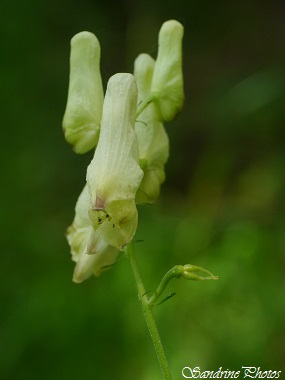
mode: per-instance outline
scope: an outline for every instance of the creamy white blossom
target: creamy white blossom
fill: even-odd
[[[162,25],[159,33],[158,50],[158,54],[154,69],[153,77],[151,87],[151,95],[156,105],[158,114],[161,121],[171,121],[182,108],[184,100],[182,65],[182,41],[184,30],[182,25],[177,20],[169,20]]]
[[[71,143],[77,153],[84,153],[96,146],[93,159],[87,169],[86,184],[77,201],[73,223],[67,230],[67,239],[71,248],[72,258],[76,263],[73,277],[74,281],[79,283],[93,275],[98,276],[116,261],[119,251],[132,241],[137,228],[138,218],[136,203],[153,203],[159,195],[161,183],[165,180],[164,166],[169,156],[169,141],[163,125],[164,121],[172,120],[182,107],[184,98],[182,72],[182,48],[183,26],[176,21],[170,20],[163,24],[159,34],[159,43],[158,56],[156,61],[146,54],[142,54],[135,60],[134,75],[125,73],[116,74],[109,79],[104,100],[100,69],[100,46],[98,40],[92,33],[84,32],[78,34],[71,40],[70,77],[68,99],[63,124],[66,140]]]
[[[134,128],[137,99],[137,88],[133,74],[116,74],[109,80],[104,101],[100,135],[97,147],[93,158],[87,170],[87,182],[77,202],[75,212],[75,218],[72,225],[68,228],[67,238],[71,248],[72,258],[76,263],[73,280],[77,282],[82,282],[93,274],[98,276],[105,269],[114,263],[120,250],[131,241],[136,231],[138,218],[135,200],[135,196],[143,176],[143,172],[139,165],[138,148]]]
[[[89,216],[95,229],[100,230],[101,238],[111,246],[121,249],[132,240],[136,230],[138,217],[135,202],[135,196],[143,176],[143,172],[139,165],[138,147],[134,128],[137,100],[137,86],[133,75],[125,73],[119,73],[110,78],[108,84],[104,102],[100,136],[94,156],[87,170],[87,181],[90,197],[90,203]]]
[[[162,123],[158,118],[154,104],[150,103],[141,113],[136,120],[135,129],[137,136],[139,151],[140,164],[144,172],[144,176],[136,196],[137,203],[153,203],[158,197],[160,190],[160,186],[165,178],[164,166],[168,158],[169,152],[169,140]],[[134,75],[138,86],[139,94],[139,104],[143,104],[150,98],[152,81],[155,64],[155,60],[146,54],[140,54],[135,61],[134,70]]]
[[[103,101],[104,97],[100,71],[100,45],[98,40],[95,35],[89,32],[81,32],[74,36],[71,41],[70,68],[70,74],[68,96],[67,104],[65,114],[63,120],[63,127],[66,139],[73,147],[76,153],[84,153],[95,147],[98,140],[102,111]]]

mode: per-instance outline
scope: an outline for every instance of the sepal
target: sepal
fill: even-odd
[[[88,209],[90,203],[88,189],[86,185],[78,198],[75,209],[75,217],[73,223],[67,230],[67,239],[71,249],[72,260],[76,263],[73,276],[73,281],[77,283],[81,283],[92,275],[99,276],[106,268],[108,266],[112,265],[116,260],[118,254],[118,250],[106,244],[103,240],[95,247],[94,243],[95,233],[88,215]]]
[[[219,278],[218,276],[214,276],[212,273],[205,269],[194,265],[188,264],[187,264],[183,266],[183,270],[182,275],[183,277],[189,280],[218,280]],[[196,273],[198,272],[202,272],[208,274],[208,276],[201,276]]]

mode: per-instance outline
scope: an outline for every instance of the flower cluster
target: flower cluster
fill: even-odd
[[[97,276],[114,263],[120,250],[132,241],[137,228],[138,216],[136,204],[155,202],[159,194],[160,186],[165,178],[164,166],[169,156],[169,140],[162,123],[172,120],[181,109],[184,101],[182,66],[182,47],[183,27],[178,21],[170,20],[163,24],[159,33],[158,55],[156,60],[146,54],[138,55],[134,65],[134,75],[127,73],[119,73],[112,76],[108,82],[106,92],[104,97],[100,71],[100,45],[94,34],[82,31],[71,39],[70,78],[67,104],[63,122],[63,127],[66,140],[72,145],[76,153],[84,153],[95,148],[94,156],[87,170],[86,183],[76,205],[74,221],[67,231],[67,239],[71,248],[72,258],[76,263],[73,280],[80,283],[93,274]]]

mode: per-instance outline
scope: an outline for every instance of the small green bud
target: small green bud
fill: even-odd
[[[182,65],[182,49],[183,27],[178,21],[173,20],[169,20],[162,25],[159,34],[159,41],[158,54],[155,66],[151,88],[151,96],[157,107],[158,116],[161,121],[171,121],[182,108],[184,100]]]
[[[213,275],[212,273],[205,269],[200,267],[189,264],[187,264],[183,266],[182,276],[187,279],[192,280],[216,280],[219,278],[218,277]],[[197,272],[204,272],[208,274],[210,276],[200,276],[195,273]]]
[[[92,149],[96,146],[98,140],[102,111],[103,101],[104,97],[100,71],[100,45],[95,35],[89,32],[81,32],[74,36],[71,41],[70,68],[70,74],[68,96],[67,104],[65,114],[63,120],[63,128],[67,142],[72,145],[76,153],[82,154]]]

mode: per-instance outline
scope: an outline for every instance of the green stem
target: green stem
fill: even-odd
[[[177,265],[174,267],[165,274],[159,285],[153,294],[149,299],[148,302],[150,305],[154,305],[154,304],[158,299],[161,295],[169,282],[173,277],[179,278],[182,276],[183,270],[183,266],[181,265]]]
[[[145,102],[143,102],[137,107],[136,118],[137,119],[138,117],[150,103],[154,100],[153,97],[148,98]]]
[[[135,256],[134,247],[132,242],[127,247],[127,254],[130,260],[131,265],[135,279],[144,315],[149,331],[156,353],[163,375],[165,380],[171,380],[172,378],[169,369],[163,346],[161,341],[153,315],[151,306],[148,302],[148,300],[144,286],[139,272]]]

